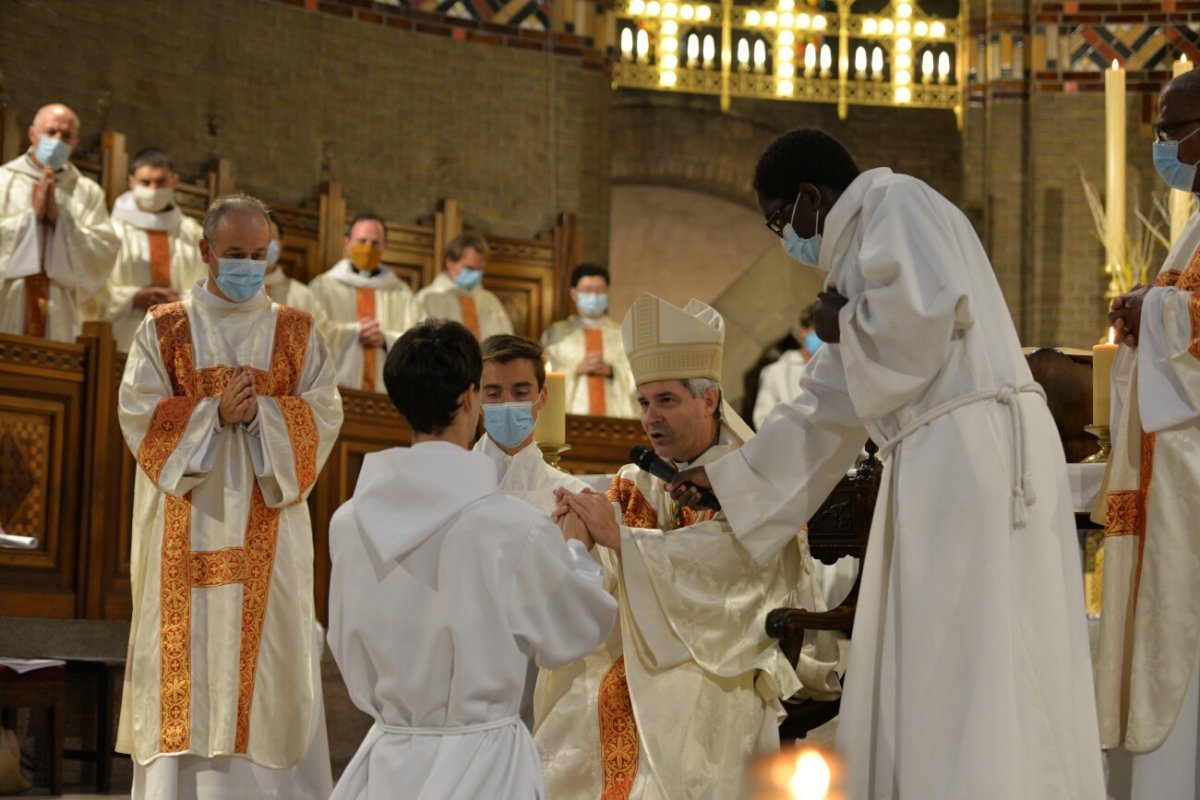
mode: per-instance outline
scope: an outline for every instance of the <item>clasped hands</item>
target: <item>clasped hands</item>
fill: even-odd
[[[246,365],[239,365],[235,369],[219,401],[219,416],[222,427],[241,422],[247,424],[254,420],[258,412],[257,395],[252,368]]]
[[[561,529],[565,538],[582,541],[590,551],[596,543],[619,553],[621,549],[620,527],[615,517],[612,505],[606,496],[586,488],[576,494],[562,487],[554,490],[555,499],[558,505],[550,517]]]
[[[603,377],[611,377],[613,373],[612,367],[604,361],[602,353],[588,353],[576,368],[576,373],[580,375],[593,375]]]
[[[1132,347],[1137,347],[1140,328],[1140,318],[1143,299],[1151,287],[1138,284],[1129,292],[1121,295],[1114,299],[1108,317],[1116,336],[1116,341]]]
[[[369,347],[384,347],[386,341],[380,326],[378,320],[368,317],[363,317],[358,321],[359,329],[359,341],[362,346]]]
[[[36,219],[53,226],[57,220],[56,189],[56,182],[51,167],[43,167],[41,179],[32,186],[32,204]]]

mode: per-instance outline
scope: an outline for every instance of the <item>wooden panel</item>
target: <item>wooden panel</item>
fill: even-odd
[[[562,454],[560,463],[563,469],[574,474],[613,474],[622,466],[630,462],[629,451],[636,444],[648,445],[648,440],[641,426],[640,420],[603,417],[567,415],[567,437],[571,447]]]
[[[401,224],[388,222],[386,226],[387,232],[387,244],[383,257],[383,264],[389,267],[401,280],[406,281],[415,292],[432,281],[437,271],[434,259],[435,231],[433,227]]]
[[[297,207],[269,204],[283,231],[281,243],[280,264],[285,273],[290,277],[305,283],[325,268],[319,259],[320,223],[319,213],[315,210]]]
[[[553,318],[554,278],[554,246],[552,241],[498,237],[486,237],[491,250],[484,279],[484,286],[495,293],[501,299],[512,321],[516,333],[537,340]]]
[[[80,609],[82,596],[77,581],[76,557],[81,536],[81,498],[83,487],[85,388],[86,349],[79,345],[0,335],[0,522],[9,532],[37,537],[40,545],[32,551],[0,550],[0,615],[74,617]]]

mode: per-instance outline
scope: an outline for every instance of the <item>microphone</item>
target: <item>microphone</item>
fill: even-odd
[[[677,471],[671,464],[657,455],[654,450],[644,445],[639,444],[631,448],[629,456],[633,463],[641,469],[668,483],[675,478]],[[701,505],[715,511],[721,511],[721,506],[716,497],[710,492],[693,484],[687,484],[701,494]]]

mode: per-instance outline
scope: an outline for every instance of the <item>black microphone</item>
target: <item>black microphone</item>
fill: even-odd
[[[666,483],[670,483],[675,478],[677,471],[671,464],[657,455],[654,450],[644,445],[639,444],[631,448],[629,456],[633,463],[641,469],[661,479]],[[694,484],[688,484],[700,494],[702,506],[717,511],[721,510],[720,503],[712,493]]]

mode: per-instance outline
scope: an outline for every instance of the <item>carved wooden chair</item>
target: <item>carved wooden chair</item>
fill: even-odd
[[[773,609],[766,618],[766,631],[769,636],[779,639],[781,648],[794,666],[797,661],[806,630],[828,630],[850,635],[853,626],[861,575],[861,564],[866,552],[872,517],[879,488],[882,464],[876,457],[877,447],[871,442],[867,442],[868,456],[854,471],[843,478],[808,523],[808,542],[813,559],[832,566],[842,556],[856,556],[860,561],[860,573],[847,596],[836,608],[823,612],[786,608]],[[836,717],[840,709],[840,698],[826,701],[809,699],[783,703],[788,715],[780,727],[780,735],[783,740],[803,739],[811,731]]]

